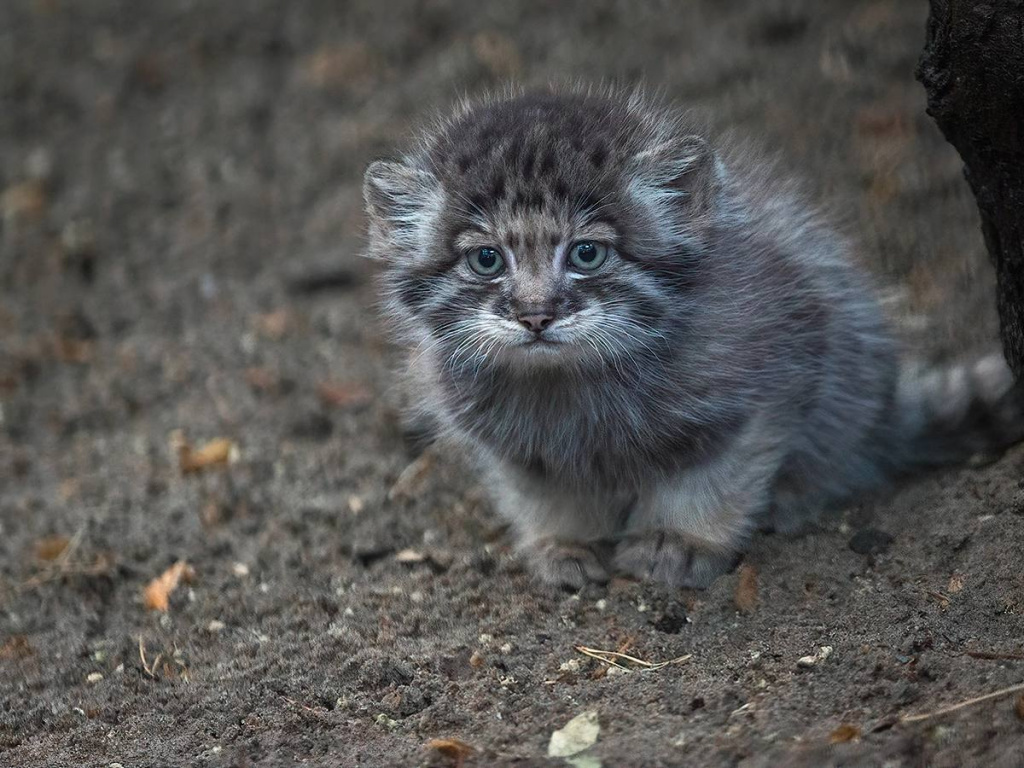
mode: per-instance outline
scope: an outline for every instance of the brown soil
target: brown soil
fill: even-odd
[[[389,491],[410,461],[386,398],[389,351],[373,311],[372,268],[362,259],[360,174],[369,158],[389,153],[413,123],[456,98],[506,81],[639,79],[780,154],[840,216],[881,284],[900,289],[908,333],[932,355],[994,346],[993,282],[958,159],[928,120],[913,70],[923,37],[925,3],[838,0],[657,2],[428,0],[324,2],[173,2],[7,0],[0,5],[0,418],[0,766],[456,765],[458,750],[426,747],[431,739],[458,738],[475,748],[463,765],[566,765],[545,756],[550,734],[579,713],[597,711],[602,731],[589,754],[608,766],[1024,766],[1024,726],[1014,694],[917,722],[899,721],[1024,681],[1023,451],[985,468],[950,471],[844,513],[804,538],[758,537],[743,569],[701,594],[621,581],[573,595],[538,589],[523,572],[473,480],[442,460],[389,499]],[[616,674],[573,648],[579,644],[657,661],[693,654],[677,666]],[[233,462],[182,474],[177,440],[197,449],[222,436],[234,442]],[[180,559],[195,572],[171,593],[167,613],[146,609],[143,588]]]

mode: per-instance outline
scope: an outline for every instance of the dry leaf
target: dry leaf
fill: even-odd
[[[950,578],[947,587],[947,592],[950,594],[956,594],[963,590],[965,578],[962,574],[954,573]]]
[[[402,563],[412,564],[424,562],[427,559],[425,554],[411,548],[407,548],[396,553],[395,558],[396,561]]]
[[[474,748],[468,744],[458,739],[452,738],[435,738],[427,742],[426,748],[435,750],[445,757],[454,761],[456,766],[461,765],[464,760],[473,754]]]
[[[504,79],[512,77],[518,74],[522,67],[522,61],[520,53],[514,42],[509,38],[495,32],[480,32],[472,39],[472,46],[474,55],[490,72],[494,77]]]
[[[745,564],[739,568],[738,574],[739,578],[734,596],[734,602],[737,609],[743,613],[750,613],[757,607],[758,599],[758,571],[752,566]]]
[[[264,368],[253,367],[246,370],[244,375],[245,379],[249,386],[255,390],[262,392],[274,392],[278,390],[281,382],[276,374]]]
[[[0,648],[0,659],[23,659],[31,656],[34,652],[25,635],[12,635]]]
[[[372,400],[372,393],[364,386],[357,383],[323,382],[317,386],[317,394],[324,406],[341,408],[365,405]]]
[[[434,466],[434,453],[426,451],[404,469],[388,493],[388,500],[410,499],[423,490],[424,481]]]
[[[180,468],[183,474],[193,473],[214,466],[223,466],[229,463],[236,448],[235,444],[229,438],[217,438],[207,443],[197,450],[193,450],[185,440],[181,437],[178,443],[178,451]]]
[[[45,210],[47,200],[44,185],[39,180],[31,180],[16,184],[6,189],[0,196],[0,210],[5,220],[24,219],[39,219]]]
[[[375,80],[374,73],[379,67],[372,50],[365,42],[356,41],[340,45],[324,47],[307,57],[301,64],[302,75],[306,82],[316,88],[323,89],[347,88],[368,84]]]
[[[53,349],[54,357],[61,362],[80,364],[87,364],[93,359],[95,348],[94,342],[90,340],[77,339],[64,336],[58,336],[53,339]]]
[[[279,340],[285,336],[291,329],[293,324],[293,318],[288,310],[283,309],[258,316],[256,320],[256,326],[261,335],[272,340]]]
[[[860,737],[861,733],[860,729],[856,726],[848,724],[842,724],[835,729],[830,735],[830,743],[835,744],[848,742]]]
[[[1024,720],[1024,693],[1023,695],[1018,696],[1015,702],[1014,709],[1015,713],[1020,720]]]
[[[184,561],[178,561],[162,574],[151,581],[144,590],[144,602],[147,609],[167,612],[169,608],[169,598],[171,594],[182,580],[189,581],[194,577],[194,570]]]
[[[63,554],[67,549],[71,540],[67,537],[58,535],[44,538],[36,542],[35,549],[35,553],[37,558],[44,561],[51,561],[55,560]]]

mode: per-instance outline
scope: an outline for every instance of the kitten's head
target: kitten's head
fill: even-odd
[[[511,363],[513,370],[560,367],[576,370],[620,365],[661,353],[667,329],[680,318],[681,295],[696,278],[698,264],[713,230],[717,184],[717,166],[705,141],[680,128],[678,118],[633,96],[542,93],[489,101],[469,106],[424,138],[419,151],[398,162],[376,161],[366,171],[364,191],[369,218],[371,254],[385,262],[385,295],[410,342],[435,345],[445,365],[456,371]]]

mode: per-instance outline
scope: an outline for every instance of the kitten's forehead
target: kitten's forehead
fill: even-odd
[[[513,99],[476,106],[448,125],[427,144],[430,163],[448,189],[457,190],[460,203],[467,212],[502,212],[510,221],[528,211],[545,211],[552,217],[599,204],[603,190],[617,179],[623,163],[637,152],[644,121],[616,100],[578,95],[534,94]]]

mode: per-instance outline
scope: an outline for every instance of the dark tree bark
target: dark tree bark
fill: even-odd
[[[928,114],[933,117],[947,140],[957,149],[965,165],[965,174],[978,204],[985,243],[996,266],[1001,333],[1006,357],[1018,378],[1024,377],[1024,0],[931,0],[925,48],[917,69],[917,76],[927,90]]]

